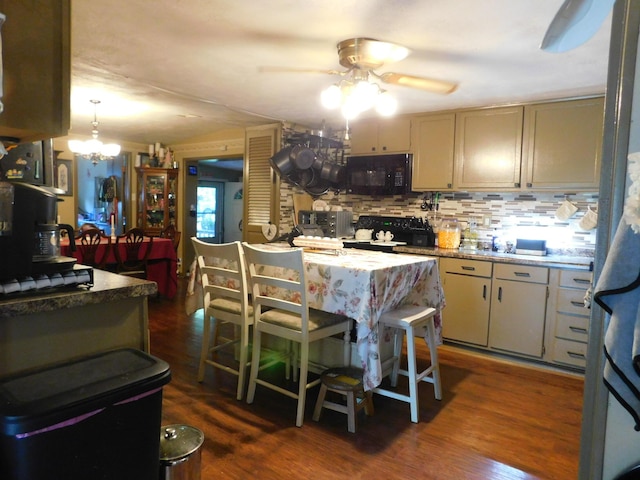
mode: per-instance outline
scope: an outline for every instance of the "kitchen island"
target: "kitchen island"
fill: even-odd
[[[74,287],[46,290],[30,293],[0,296],[0,377],[32,368],[36,368],[106,350],[129,347],[149,352],[148,317],[148,296],[157,294],[157,285],[153,282],[123,276],[95,269],[92,288]]]

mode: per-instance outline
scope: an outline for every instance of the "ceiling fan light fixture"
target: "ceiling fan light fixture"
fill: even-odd
[[[386,117],[391,116],[395,114],[397,110],[397,102],[395,98],[385,91],[380,94],[377,98],[375,107],[378,114]]]
[[[325,108],[330,109],[334,109],[338,108],[341,104],[342,100],[342,93],[341,89],[338,85],[334,84],[327,88],[321,92],[321,103]]]

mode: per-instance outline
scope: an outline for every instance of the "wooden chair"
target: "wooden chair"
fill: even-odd
[[[394,356],[382,364],[383,377],[389,375],[392,387],[397,387],[398,373],[407,376],[409,384],[409,395],[381,387],[373,389],[374,393],[406,402],[410,404],[411,420],[414,424],[419,422],[418,384],[422,381],[434,384],[434,397],[441,401],[442,395],[437,347],[437,341],[435,337],[434,317],[436,312],[434,308],[420,306],[406,305],[386,312],[379,318],[380,328],[390,327],[395,329]],[[421,372],[417,372],[415,346],[415,333],[426,327],[430,354],[430,366]],[[406,334],[407,341],[407,371],[399,368],[403,344],[403,338]]]
[[[203,338],[198,373],[198,381],[203,382],[206,364],[238,376],[237,392],[236,397],[238,401],[243,399],[247,368],[249,364],[249,342],[250,328],[253,323],[253,308],[249,301],[245,263],[240,242],[221,244],[209,244],[192,236],[191,240],[196,253],[202,281],[204,309]],[[238,369],[231,367],[212,356],[224,349],[231,350],[231,357],[235,356],[235,345],[239,345]],[[220,336],[220,326],[225,323],[234,324],[235,338],[231,339]]]
[[[141,278],[146,278],[148,259],[151,252],[153,241],[153,237],[147,237],[148,241],[143,252],[143,247],[145,238],[144,233],[141,228],[132,228],[122,235],[117,236],[114,247],[114,251],[117,263],[116,272],[119,274]],[[121,244],[123,248],[124,252],[121,251]]]
[[[169,225],[160,232],[159,236],[162,238],[168,238],[172,240],[174,249],[177,252],[181,237],[181,232],[176,230],[174,225]]]
[[[76,248],[82,253],[82,264],[94,267],[100,269],[105,269],[106,261],[110,252],[111,246],[111,238],[102,234],[101,230],[94,228],[87,228],[80,232],[76,239]],[[106,244],[105,249],[100,258],[96,258],[102,239],[106,239]]]
[[[302,249],[274,250],[264,250],[243,242],[244,251],[249,273],[254,311],[253,348],[247,403],[253,403],[257,384],[261,385],[297,400],[296,426],[301,427],[303,423],[307,390],[320,383],[320,377],[308,383],[309,359],[309,343],[338,334],[343,334],[344,342],[344,356],[342,365],[347,365],[350,359],[350,335],[351,321],[347,317],[309,308],[307,300],[307,291]],[[299,352],[293,351],[284,352],[285,357],[294,361],[294,379],[298,376],[295,368],[299,366],[299,385],[297,393],[258,377],[259,372],[268,366],[282,360],[274,359],[260,366],[263,333],[285,339],[290,346],[293,341],[299,348]],[[320,372],[327,368],[322,366]]]

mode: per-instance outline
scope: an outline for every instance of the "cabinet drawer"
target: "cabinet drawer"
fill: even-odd
[[[464,274],[483,277],[491,277],[492,273],[492,263],[490,262],[476,260],[472,260],[449,258],[442,258],[440,262],[440,270],[447,273],[451,273]]]
[[[561,287],[578,288],[585,290],[591,285],[592,277],[592,272],[588,271],[566,270],[561,270],[560,275],[559,284]]]
[[[586,364],[587,344],[563,339],[556,338],[554,341],[552,361],[559,363],[585,368]]]
[[[580,315],[588,317],[590,315],[590,311],[584,305],[585,290],[580,290],[565,288],[557,288],[557,304],[556,308],[558,312],[571,313],[571,314]]]
[[[589,317],[583,316],[575,316],[562,314],[558,313],[556,316],[555,336],[560,338],[582,342],[586,343],[588,340]]]
[[[519,265],[505,264],[495,264],[494,278],[535,283],[548,284],[548,268]]]

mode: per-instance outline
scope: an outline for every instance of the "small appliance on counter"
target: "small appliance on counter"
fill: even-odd
[[[354,236],[354,231],[352,223],[352,212],[348,211],[324,211],[302,210],[298,212],[298,224],[304,227],[317,227],[321,229],[324,237],[335,238],[342,238]]]
[[[0,217],[0,281],[19,279],[25,277],[67,272],[73,269],[76,259],[71,257],[60,256],[60,231],[64,229],[68,233],[71,249],[75,251],[74,232],[71,225],[57,225],[57,196],[42,187],[18,182],[0,182],[0,190],[2,197]]]
[[[545,256],[547,252],[546,249],[546,240],[539,240],[517,239],[516,242],[516,254],[524,255]]]

